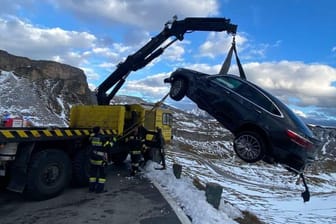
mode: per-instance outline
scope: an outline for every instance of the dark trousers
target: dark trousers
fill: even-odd
[[[165,152],[164,148],[161,148],[160,150],[161,162],[164,169],[166,168],[165,156]]]
[[[89,187],[89,191],[92,192],[97,191],[95,192],[100,193],[104,191],[104,187],[106,180],[105,164],[100,165],[92,164],[91,162],[90,166],[90,170]]]
[[[139,165],[141,158],[142,154],[141,156],[141,151],[135,150],[130,152],[131,158],[131,173],[132,175],[136,174],[139,170]]]

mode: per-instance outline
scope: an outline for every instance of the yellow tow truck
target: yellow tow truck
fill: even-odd
[[[7,127],[0,127],[0,178],[8,179],[7,190],[23,193],[33,199],[41,200],[53,197],[61,193],[71,181],[79,185],[86,185],[88,181],[88,157],[89,137],[91,130],[94,126],[100,126],[102,134],[112,137],[116,136],[119,141],[111,148],[108,160],[115,163],[122,163],[127,157],[129,150],[124,140],[127,135],[136,127],[141,125],[153,133],[158,126],[162,129],[165,141],[169,142],[172,137],[172,116],[169,110],[161,108],[160,104],[150,105],[133,104],[127,105],[110,105],[111,100],[122,86],[130,73],[142,68],[163,53],[165,49],[177,40],[182,41],[185,33],[196,31],[226,31],[232,34],[236,33],[237,26],[230,23],[230,19],[220,18],[187,18],[180,20],[174,19],[166,23],[163,30],[140,49],[118,65],[115,71],[110,75],[98,86],[96,93],[98,105],[83,105],[73,106],[70,112],[69,127],[65,128],[51,127]],[[160,47],[169,37],[175,37],[166,46]],[[146,136],[149,140],[152,136]]]

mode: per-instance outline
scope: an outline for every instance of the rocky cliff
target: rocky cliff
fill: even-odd
[[[58,121],[55,117],[53,120],[55,124],[63,123],[66,124],[71,105],[80,104],[96,104],[93,95],[89,88],[84,72],[80,69],[68,65],[46,60],[31,60],[28,58],[12,55],[4,51],[0,50],[0,71],[2,71],[0,77],[1,94],[0,99],[0,106],[3,112],[10,110],[15,107],[16,115],[24,115],[22,111],[26,111],[28,107],[31,108],[49,111],[62,121]]]

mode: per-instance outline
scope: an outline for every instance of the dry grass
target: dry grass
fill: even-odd
[[[335,173],[336,171],[336,161],[329,159],[327,160],[322,160],[314,162],[308,169],[308,170],[314,174],[325,173]]]
[[[242,211],[243,215],[243,218],[240,217],[234,220],[241,224],[265,224],[265,223],[261,221],[258,217],[251,213],[247,211]]]
[[[202,183],[198,177],[195,177],[193,180],[193,185],[199,190],[205,191],[206,189],[206,188],[205,184]]]

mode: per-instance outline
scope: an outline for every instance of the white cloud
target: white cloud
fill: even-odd
[[[168,77],[169,77],[170,74],[166,73],[160,73],[155,75],[145,77],[145,78],[138,80],[129,80],[129,81],[125,83],[125,87],[123,88],[123,92],[128,94],[133,93],[141,94],[143,97],[152,99],[156,100],[160,99],[167,93],[168,93],[170,85],[164,84],[163,80]]]
[[[99,80],[100,79],[100,75],[97,73],[96,73],[94,69],[86,67],[85,67],[80,68],[84,71],[89,81],[95,80]]]
[[[297,99],[297,105],[302,106],[309,106],[314,105],[318,107],[328,108],[329,107],[336,107],[336,87],[331,85],[331,83],[336,81],[336,69],[327,65],[315,64],[305,64],[302,62],[279,61],[281,62],[248,63],[244,65],[248,80],[253,82],[268,90],[287,102],[289,102],[292,97]]]
[[[176,42],[168,48],[166,50],[161,57],[167,59],[171,61],[182,61],[185,52],[184,47],[184,45],[188,43],[188,41],[183,41],[185,42]]]
[[[8,20],[0,18],[0,49],[6,50],[10,53],[22,56],[26,56],[33,59],[56,59],[56,60],[77,66],[82,63],[85,63],[85,56],[81,53],[86,49],[93,47],[96,40],[95,36],[86,32],[68,31],[57,27],[53,28],[41,28],[28,23],[22,20],[15,18],[8,19]]]
[[[97,21],[98,20],[108,24],[120,23],[133,25],[138,27],[153,28],[163,27],[162,21],[168,21],[173,15],[177,15],[181,19],[185,17],[217,15],[219,6],[217,0],[205,0],[201,1],[193,0],[136,0],[138,1],[107,0],[53,0],[54,5],[61,10],[69,10],[81,18],[85,20]]]
[[[256,60],[265,59],[266,55],[268,49],[272,48],[276,48],[280,46],[281,41],[279,40],[272,44],[253,44],[246,33],[240,33],[235,36],[235,41],[237,50],[240,58],[246,60],[254,61]],[[215,58],[220,55],[226,55],[231,47],[233,38],[225,32],[211,32],[208,36],[206,40],[200,47],[200,56],[206,57]]]
[[[214,66],[207,64],[192,64],[185,66],[189,69],[195,70],[201,72],[208,74],[218,74],[220,70],[221,66],[222,65],[214,65]]]
[[[307,116],[303,111],[299,110],[293,109],[293,112],[299,116],[305,118],[307,118]]]
[[[211,32],[208,36],[206,41],[200,46],[200,56],[206,56],[212,58],[214,58],[219,55],[226,55],[229,50],[232,44],[232,36],[229,35],[225,32]],[[235,39],[236,39],[237,46],[240,45],[244,44],[246,40],[244,37],[237,35]]]

